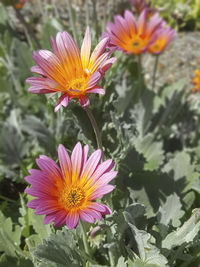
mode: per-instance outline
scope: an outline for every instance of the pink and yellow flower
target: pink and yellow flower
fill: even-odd
[[[194,88],[192,89],[192,93],[195,93],[200,92],[200,70],[198,69],[196,70],[195,71],[195,76],[192,80],[193,85],[194,83]]]
[[[91,54],[91,36],[90,29],[87,28],[80,52],[70,33],[64,32],[59,32],[56,37],[56,41],[51,37],[51,43],[53,48],[53,52],[46,50],[41,50],[34,53],[33,57],[37,65],[32,67],[31,71],[42,76],[43,77],[32,77],[27,79],[27,84],[28,82],[31,86],[28,91],[34,94],[61,93],[55,111],[56,111],[62,106],[67,107],[69,100],[73,98],[79,99],[80,104],[84,107],[89,106],[89,100],[87,96],[90,93],[105,94],[104,89],[96,84],[101,80],[105,73],[112,65],[115,62],[116,58],[109,58],[111,53],[111,52],[104,51],[109,42],[109,38],[103,38]]]
[[[44,219],[44,224],[49,224],[50,222],[54,222],[54,226],[58,227],[66,224],[69,229],[73,229],[77,226],[79,219],[83,220],[90,223],[94,223],[95,219],[102,220],[102,215],[111,214],[111,210],[106,205],[92,201],[110,192],[114,189],[113,185],[108,184],[116,175],[117,171],[112,171],[114,165],[113,161],[109,159],[100,164],[102,154],[101,150],[96,150],[88,159],[88,145],[86,145],[82,148],[81,144],[77,143],[72,152],[71,158],[63,145],[59,145],[58,150],[58,155],[60,167],[50,158],[46,156],[41,156],[36,161],[40,169],[41,170],[33,169],[29,170],[30,175],[24,178],[32,187],[26,189],[25,192],[30,195],[36,197],[36,198],[27,203],[27,207],[35,209],[35,214],[40,215],[46,215]]]
[[[130,2],[135,8],[139,14],[146,8],[149,8],[150,4],[151,3],[146,3],[146,0],[130,0]]]
[[[161,27],[157,32],[157,36],[153,44],[152,44],[148,47],[148,51],[153,54],[159,54],[163,52],[171,41],[174,39],[176,35],[176,31],[170,28],[171,27],[164,28],[166,27]]]
[[[155,41],[156,37],[156,32],[163,22],[161,18],[160,18],[156,12],[148,21],[147,14],[147,10],[143,10],[139,17],[137,23],[134,15],[130,11],[126,10],[124,16],[124,17],[118,15],[114,17],[114,23],[109,22],[106,28],[107,32],[103,33],[103,37],[110,37],[110,47],[112,47],[123,51],[123,52],[137,55],[146,51],[149,46]]]

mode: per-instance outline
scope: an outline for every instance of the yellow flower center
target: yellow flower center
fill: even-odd
[[[146,46],[147,42],[147,40],[142,38],[138,35],[136,36],[135,36],[126,44],[125,49],[130,52],[133,52],[134,54],[138,54],[142,52]]]
[[[165,45],[165,39],[157,39],[154,44],[152,44],[149,48],[149,52],[153,53],[160,52],[162,51]]]
[[[62,204],[63,204],[65,208],[70,209],[76,208],[80,207],[83,203],[85,199],[85,195],[83,190],[80,188],[76,186],[74,187],[73,187],[69,190],[64,189],[61,195],[61,199],[60,199]]]
[[[69,94],[71,94],[73,96],[77,96],[77,97],[84,94],[85,93],[88,82],[91,76],[91,73],[86,69],[82,75],[81,77],[73,79],[66,84],[66,88]]]

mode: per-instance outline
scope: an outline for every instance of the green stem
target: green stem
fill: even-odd
[[[88,240],[88,238],[85,227],[84,222],[80,220],[80,223],[83,235],[83,241],[85,250],[88,255],[91,256],[91,252]]]
[[[71,0],[67,0],[67,4],[68,8],[69,16],[71,26],[74,38],[76,43],[78,44],[78,40],[79,42],[77,32],[74,21],[72,10]]]
[[[138,56],[138,72],[139,86],[141,90],[142,87],[142,56],[140,53]]]
[[[96,4],[97,6],[97,1],[96,0],[92,0],[93,8],[93,20],[95,24],[96,37],[97,41],[99,37],[99,33],[98,20],[97,8]]]
[[[103,148],[102,143],[101,136],[98,126],[94,117],[91,111],[88,107],[86,107],[84,108],[89,118],[93,128],[96,138],[98,148],[102,150],[103,153]]]
[[[16,203],[16,201],[4,196],[0,195],[0,199],[13,203]]]
[[[89,2],[88,1],[90,0],[86,0],[85,4],[86,14],[85,19],[86,17],[86,26],[89,26],[90,22],[90,17],[89,6]]]
[[[159,59],[159,55],[156,55],[155,57],[155,61],[154,66],[152,80],[152,90],[153,90],[155,86],[156,76],[158,64]]]
[[[41,49],[41,46],[36,36],[35,35],[34,31],[31,25],[28,24],[25,20],[23,16],[17,8],[15,8],[16,15],[18,19],[19,19],[23,26],[26,30],[26,31],[29,36],[28,39],[27,37],[28,41],[31,39],[30,36],[32,37],[34,41],[37,46],[38,49]]]

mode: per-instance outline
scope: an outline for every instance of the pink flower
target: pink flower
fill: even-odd
[[[157,31],[156,36],[156,38],[154,42],[148,47],[148,51],[153,54],[159,54],[163,52],[171,41],[175,38],[176,34],[176,30],[174,30],[169,27],[162,27]]]
[[[137,22],[134,16],[130,11],[126,10],[124,16],[124,17],[118,15],[114,17],[114,23],[109,22],[106,28],[106,32],[103,33],[103,37],[110,37],[110,47],[117,48],[115,49],[121,50],[126,53],[133,54],[137,55],[146,51],[149,46],[153,43],[156,38],[156,32],[163,22],[161,18],[159,17],[158,13],[154,14],[148,21],[147,14],[147,10],[143,10],[139,17]]]
[[[101,150],[96,150],[88,159],[88,145],[86,145],[82,148],[81,144],[77,143],[72,152],[71,159],[63,145],[59,145],[58,150],[58,155],[60,167],[50,158],[46,156],[41,156],[36,161],[40,169],[41,170],[33,169],[29,170],[30,175],[24,178],[32,187],[26,189],[25,192],[30,195],[36,197],[36,198],[27,203],[27,207],[35,209],[35,214],[40,215],[46,215],[44,219],[44,224],[49,224],[50,222],[54,222],[54,226],[58,227],[66,224],[69,229],[73,229],[77,226],[79,219],[83,220],[90,223],[94,223],[95,219],[102,220],[102,215],[111,214],[111,210],[104,204],[92,201],[112,191],[115,186],[107,184],[116,176],[117,171],[112,171],[114,163],[109,159],[100,164],[102,154]]]
[[[146,3],[146,0],[130,0],[130,2],[136,9],[138,13],[142,13],[141,12],[144,8],[149,7],[149,4]]]
[[[109,38],[103,38],[91,54],[91,36],[90,29],[87,28],[80,52],[76,44],[70,34],[66,32],[59,32],[56,37],[56,41],[51,37],[52,48],[53,46],[53,52],[46,50],[34,51],[33,57],[37,65],[32,67],[31,71],[41,75],[41,77],[32,77],[27,79],[27,84],[28,82],[31,86],[28,91],[34,94],[60,93],[61,95],[55,108],[55,112],[62,106],[67,107],[69,100],[73,98],[77,98],[82,106],[85,107],[89,105],[89,100],[87,96],[90,93],[105,94],[104,89],[96,84],[101,80],[105,73],[112,65],[115,62],[116,58],[109,58],[111,52],[104,52],[105,49],[109,41]]]

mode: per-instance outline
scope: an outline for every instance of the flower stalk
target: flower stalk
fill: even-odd
[[[103,149],[101,136],[98,126],[94,117],[91,111],[88,107],[86,107],[84,108],[88,116],[94,131],[96,138],[98,148],[102,150],[103,153]]]
[[[88,238],[85,227],[85,223],[82,221],[80,221],[80,224],[83,236],[83,241],[85,250],[88,255],[91,256],[91,251],[90,246],[88,240]]]
[[[156,76],[157,70],[159,59],[159,55],[156,55],[155,57],[155,61],[154,66],[152,78],[152,90],[154,90],[155,86]]]

